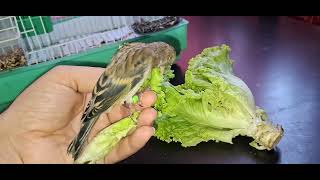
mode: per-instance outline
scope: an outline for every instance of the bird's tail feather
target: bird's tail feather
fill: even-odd
[[[83,126],[78,134],[72,141],[68,147],[67,152],[73,156],[74,160],[75,160],[78,158],[82,151],[83,147],[84,147],[90,133],[93,126],[96,122],[99,117],[95,117],[89,121],[86,121],[83,125]]]

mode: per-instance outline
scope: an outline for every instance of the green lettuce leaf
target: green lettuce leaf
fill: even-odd
[[[233,138],[240,135],[252,137],[255,141],[249,144],[258,149],[273,149],[283,135],[283,129],[279,126],[275,126],[267,118],[266,113],[261,117],[262,109],[255,106],[254,98],[248,86],[239,78],[234,75],[233,68],[233,60],[230,59],[229,54],[231,49],[225,45],[204,49],[202,53],[191,59],[186,74],[186,80],[185,84],[178,86],[172,86],[164,76],[160,82],[161,72],[155,68],[152,74],[150,82],[155,77],[157,83],[149,83],[150,87],[158,94],[160,94],[160,98],[157,102],[155,108],[161,113],[156,122],[156,137],[161,140],[168,142],[180,142],[183,147],[194,146],[201,142],[206,142],[212,140],[218,142],[232,143]],[[158,90],[161,86],[161,91]]]
[[[137,125],[137,120],[140,112],[135,112],[130,116],[119,121],[111,125],[104,129],[99,133],[96,136],[88,145],[84,150],[84,151],[80,157],[76,160],[76,163],[80,164],[87,163],[95,163],[103,158],[110,153],[113,149],[120,141],[134,130],[136,129]]]

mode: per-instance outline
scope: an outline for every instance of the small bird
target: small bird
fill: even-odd
[[[92,97],[81,119],[82,125],[79,132],[70,144],[67,150],[67,152],[73,156],[74,160],[78,158],[87,142],[89,133],[90,133],[92,128],[99,118],[102,113],[108,112],[117,105],[129,103],[131,102],[131,97],[135,95],[148,77],[152,70],[154,68],[158,67],[163,70],[166,68],[170,67],[176,58],[176,52],[174,48],[168,44],[163,42],[143,43],[136,42],[125,44],[120,47],[118,52],[113,57],[110,64],[98,80],[93,90]]]

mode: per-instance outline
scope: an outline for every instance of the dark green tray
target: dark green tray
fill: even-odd
[[[28,16],[22,16],[21,19],[17,17],[17,21],[19,29],[21,32],[26,31],[33,29],[32,25],[33,23],[34,28],[35,32],[33,31],[29,32],[25,34],[21,34],[24,39],[28,34],[28,38],[37,34],[38,35],[51,32],[53,31],[53,25],[50,16],[32,16],[31,15],[30,20]],[[41,19],[43,21],[41,23]],[[42,23],[43,22],[43,25],[42,27]],[[23,23],[23,27],[22,25]],[[32,24],[31,23],[32,21]]]
[[[79,54],[58,59],[34,65],[17,68],[13,70],[9,71],[4,71],[0,72],[0,112],[2,112],[14,101],[16,97],[32,83],[42,75],[54,67],[58,65],[73,65],[82,66],[105,67],[109,63],[113,55],[117,50],[119,46],[124,42],[120,42],[110,45],[106,45],[99,48],[91,49],[86,52]],[[178,60],[182,50],[186,49],[187,45],[187,27],[188,23],[185,19],[178,24],[178,25],[160,32],[158,32],[126,41],[125,42],[130,42],[134,41],[145,42],[164,41],[174,46],[177,52]]]

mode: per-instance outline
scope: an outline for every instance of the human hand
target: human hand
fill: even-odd
[[[53,69],[41,77],[23,92],[5,112],[0,115],[0,148],[2,149],[0,153],[0,163],[74,163],[71,155],[67,154],[67,148],[80,129],[81,124],[80,119],[91,97],[91,93],[94,86],[100,76],[103,72],[104,68],[83,67],[73,66],[60,66]],[[153,122],[158,113],[151,106],[156,102],[156,95],[151,91],[146,91],[141,96],[140,106],[133,106],[131,112],[137,110],[142,110],[139,118],[138,127],[134,133],[123,139],[115,149],[104,159],[104,163],[116,163],[128,157],[136,152],[144,146],[154,133]],[[130,115],[130,110],[121,105],[113,109],[110,113],[106,113],[101,116],[93,128],[89,136],[89,141],[102,129],[119,120]]]

